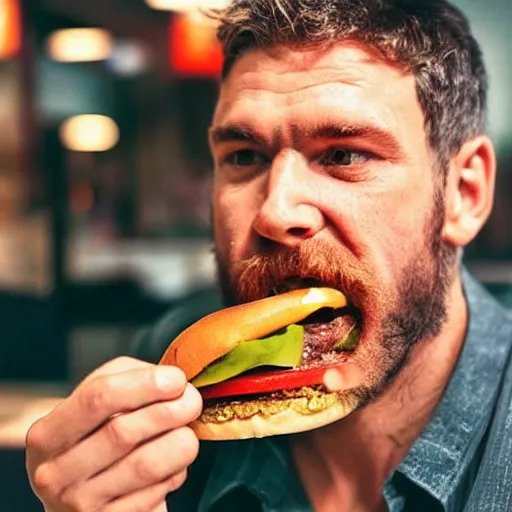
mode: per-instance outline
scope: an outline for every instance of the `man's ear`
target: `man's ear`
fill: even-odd
[[[445,199],[445,221],[443,235],[445,241],[457,247],[463,247],[469,244],[476,236],[487,220],[493,207],[496,171],[496,159],[494,147],[490,139],[485,136],[479,136],[465,143],[459,152],[451,161],[447,179]]]

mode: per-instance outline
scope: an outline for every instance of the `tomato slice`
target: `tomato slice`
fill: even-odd
[[[211,399],[241,395],[269,393],[282,390],[294,389],[306,386],[321,384],[326,370],[330,367],[338,365],[328,365],[316,368],[304,369],[298,369],[264,372],[256,373],[233,378],[226,381],[199,389],[201,394],[204,399]]]

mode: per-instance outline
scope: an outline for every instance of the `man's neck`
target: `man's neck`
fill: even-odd
[[[447,321],[441,333],[436,339],[419,344],[412,354],[407,365],[389,389],[380,399],[337,423],[297,437],[293,440],[293,450],[300,477],[315,509],[320,512],[375,512],[385,510],[382,494],[382,488],[387,478],[399,464],[427,425],[443,395],[452,374],[464,342],[468,315],[461,282],[458,277],[450,292]]]

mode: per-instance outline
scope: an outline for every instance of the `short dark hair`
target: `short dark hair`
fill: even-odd
[[[480,47],[472,35],[467,18],[455,7],[445,0],[232,0],[230,6],[214,15],[221,22],[217,34],[225,55],[223,78],[227,76],[235,62],[246,52],[252,49],[281,45],[304,46],[328,45],[343,40],[355,40],[371,46],[377,50],[387,59],[402,66],[415,77],[417,95],[425,116],[425,131],[431,147],[444,167],[450,158],[459,151],[463,143],[485,131],[487,103],[487,77]]]

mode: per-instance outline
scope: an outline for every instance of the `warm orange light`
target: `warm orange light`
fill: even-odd
[[[0,58],[5,59],[11,58],[17,55],[21,47],[21,15],[18,0],[0,0]]]
[[[181,75],[210,77],[219,75],[222,69],[223,57],[220,46],[216,39],[216,24],[200,13],[177,13],[172,17],[169,29],[169,42],[170,64],[173,71]]]

